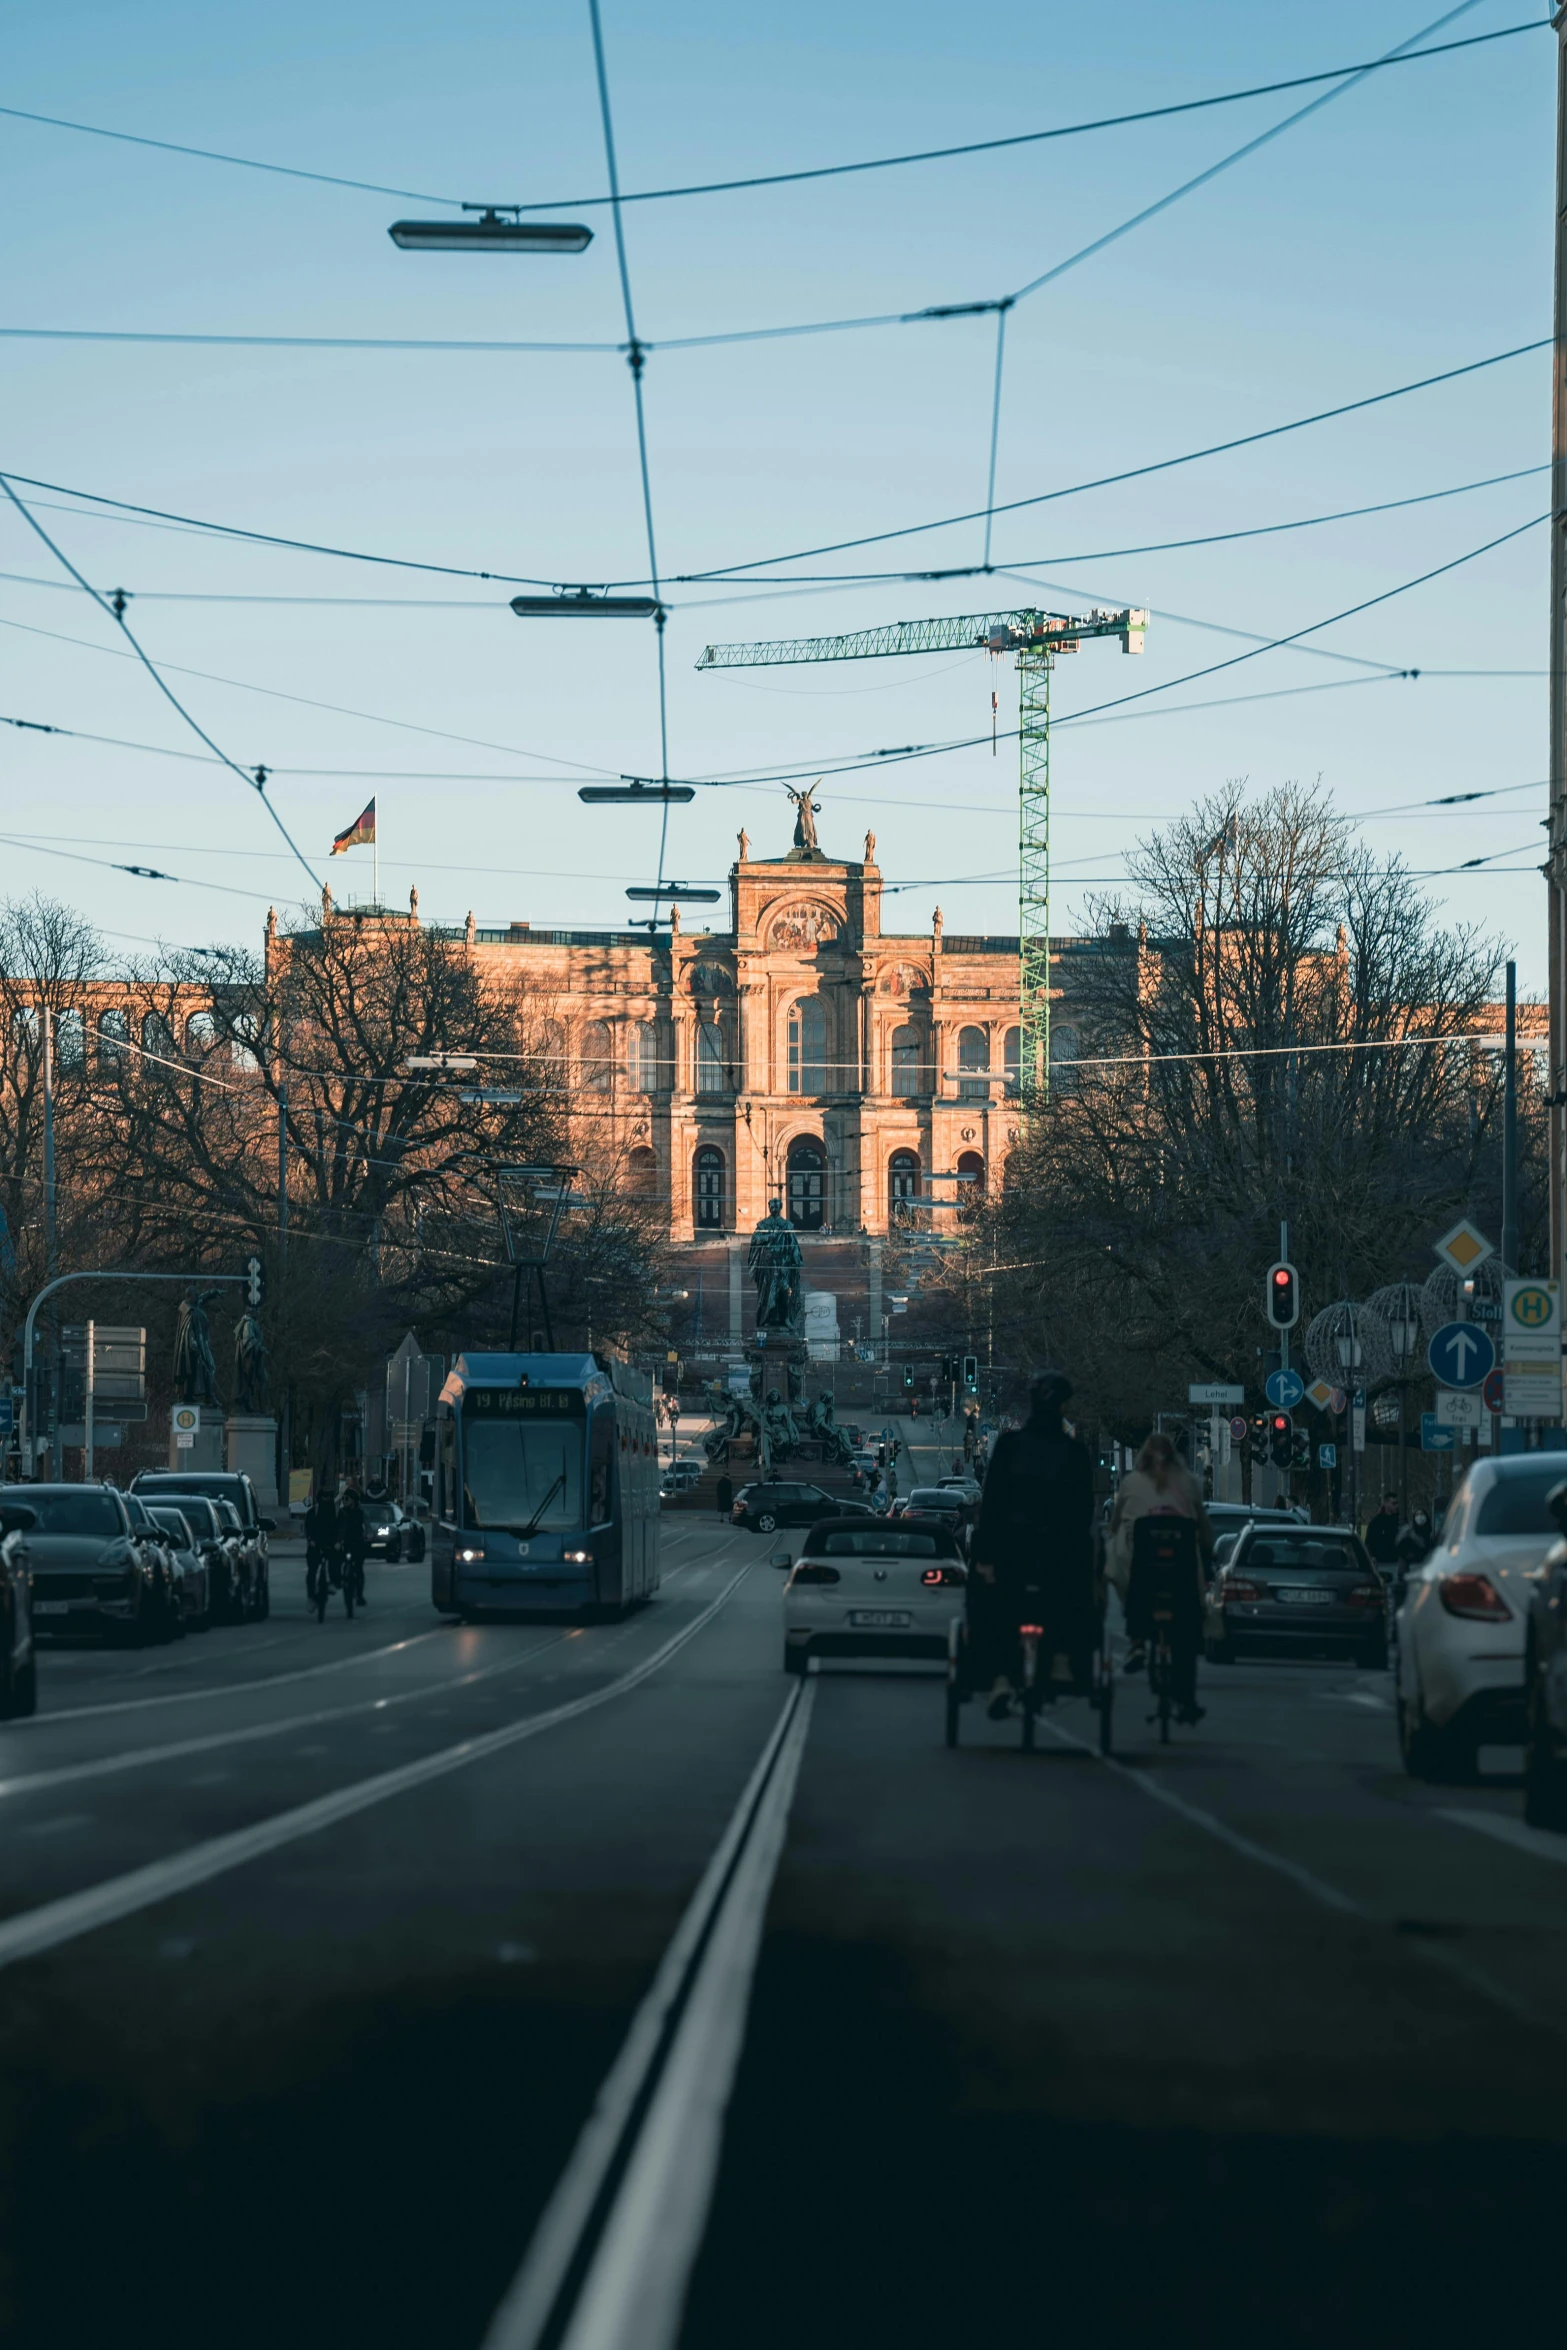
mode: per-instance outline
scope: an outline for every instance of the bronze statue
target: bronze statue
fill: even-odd
[[[218,1290],[204,1293],[189,1292],[178,1307],[173,1366],[175,1401],[217,1405],[216,1370],[206,1306],[217,1301]]]
[[[756,1323],[758,1331],[796,1332],[803,1304],[803,1256],[791,1222],[783,1217],[781,1199],[770,1199],[767,1217],[754,1228],[748,1252],[748,1265],[757,1292]]]
[[[268,1353],[260,1322],[253,1310],[248,1308],[236,1326],[234,1337],[235,1410],[249,1414],[263,1414],[267,1411],[270,1374]]]
[[[799,1443],[799,1430],[790,1409],[777,1388],[770,1388],[767,1393],[761,1420],[761,1439],[759,1447],[759,1464],[764,1477],[770,1475],[775,1468],[792,1457]]]
[[[798,791],[787,784],[783,787],[797,808],[794,832],[794,847],[816,853],[820,850],[814,821],[819,809],[813,798],[814,785]]]

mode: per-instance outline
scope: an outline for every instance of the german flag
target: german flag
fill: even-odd
[[[351,824],[335,836],[330,853],[333,857],[361,845],[374,845],[376,841],[376,801],[373,796],[363,811]]]

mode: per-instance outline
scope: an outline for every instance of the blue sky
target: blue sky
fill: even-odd
[[[1549,332],[1554,42],[1543,32],[1378,74],[1016,309],[1009,323],[996,498],[1030,498],[1484,357]],[[132,592],[131,621],[205,728],[245,768],[265,762],[277,811],[341,895],[369,894],[368,856],[325,862],[331,835],[378,794],[384,894],[440,916],[613,926],[657,861],[656,820],[582,808],[572,782],[658,765],[653,639],[645,626],[519,624],[497,588],[117,523],[40,492],[39,519],[95,584]],[[1057,673],[1057,718],[1248,649],[1213,627],[1277,636],[1383,592],[1540,514],[1545,474],[1317,529],[1155,554],[1122,550],[1411,497],[1545,463],[1550,444],[1547,353],[1254,448],[997,520],[993,559],[1036,580],[669,588],[671,771],[725,776],[985,733],[1015,683],[985,656],[698,676],[701,645],[1028,603],[1140,602],[1155,613],[1141,665],[1092,647]],[[619,355],[271,349],[7,339],[0,463],[12,473],[329,545],[566,581],[646,573],[629,376]],[[1502,872],[1430,880],[1452,917],[1507,936],[1531,988],[1544,976],[1545,532],[1540,529],[1310,641],[1054,738],[1056,928],[1068,931],[1134,836],[1233,778],[1322,780],[1374,845],[1422,871],[1501,851]],[[803,0],[787,13],[606,0],[604,23],[623,184],[629,190],[1004,135],[1364,60],[1406,40],[1441,11],[1379,0],[1290,11],[1206,0],[994,18],[908,0]],[[436,195],[524,201],[604,191],[587,7],[405,6],[56,5],[10,27],[7,105]],[[385,226],[430,206],[264,175],[0,118],[6,253],[0,326],[108,331],[617,342],[623,331],[608,214],[580,260],[403,255]],[[629,208],[626,241],[640,333],[660,339],[986,299],[1012,290],[1306,102],[1309,91],[1040,146],[824,183]],[[994,346],[988,316],[652,354],[645,377],[655,521],[668,576],[881,531],[984,504]],[[5,729],[5,885],[69,897],[120,943],[246,937],[309,887],[246,789],[218,766]],[[853,856],[874,827],[901,928],[1015,929],[1016,770],[1005,742],[823,784],[823,845]],[[13,513],[0,521],[3,714],[199,753],[114,631]],[[707,791],[671,819],[670,873],[719,881],[743,824],[759,850],[788,842],[788,803],[775,785]],[[790,571],[977,562],[975,523]],[[1533,13],[1521,0],[1480,0],[1435,39],[1495,30]],[[1471,809],[1370,813],[1456,791],[1518,787]],[[187,881],[148,883],[44,851],[153,864]],[[1390,680],[1363,664],[1520,674]]]

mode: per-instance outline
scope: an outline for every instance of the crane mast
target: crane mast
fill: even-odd
[[[1036,1108],[1048,1093],[1050,1062],[1050,813],[1049,686],[1055,658],[1078,650],[1084,640],[1115,637],[1129,655],[1143,652],[1148,613],[1138,609],[1094,609],[1085,615],[1063,615],[1030,609],[902,622],[841,635],[706,647],[696,665],[699,670],[791,665],[909,655],[969,648],[1016,656],[1019,678],[1019,829],[1020,1091],[1025,1109]]]

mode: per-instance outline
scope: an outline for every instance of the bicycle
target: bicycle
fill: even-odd
[[[314,1607],[319,1621],[324,1621],[332,1592],[340,1586],[339,1557],[335,1551],[317,1551],[307,1555],[307,1603]]]
[[[1149,1643],[1148,1671],[1150,1688],[1155,1700],[1155,1709],[1147,1718],[1150,1724],[1158,1721],[1160,1744],[1170,1743],[1170,1725],[1174,1708],[1174,1661],[1170,1630],[1174,1621],[1174,1607],[1167,1602],[1162,1607],[1156,1600],[1152,1613],[1153,1635]]]

